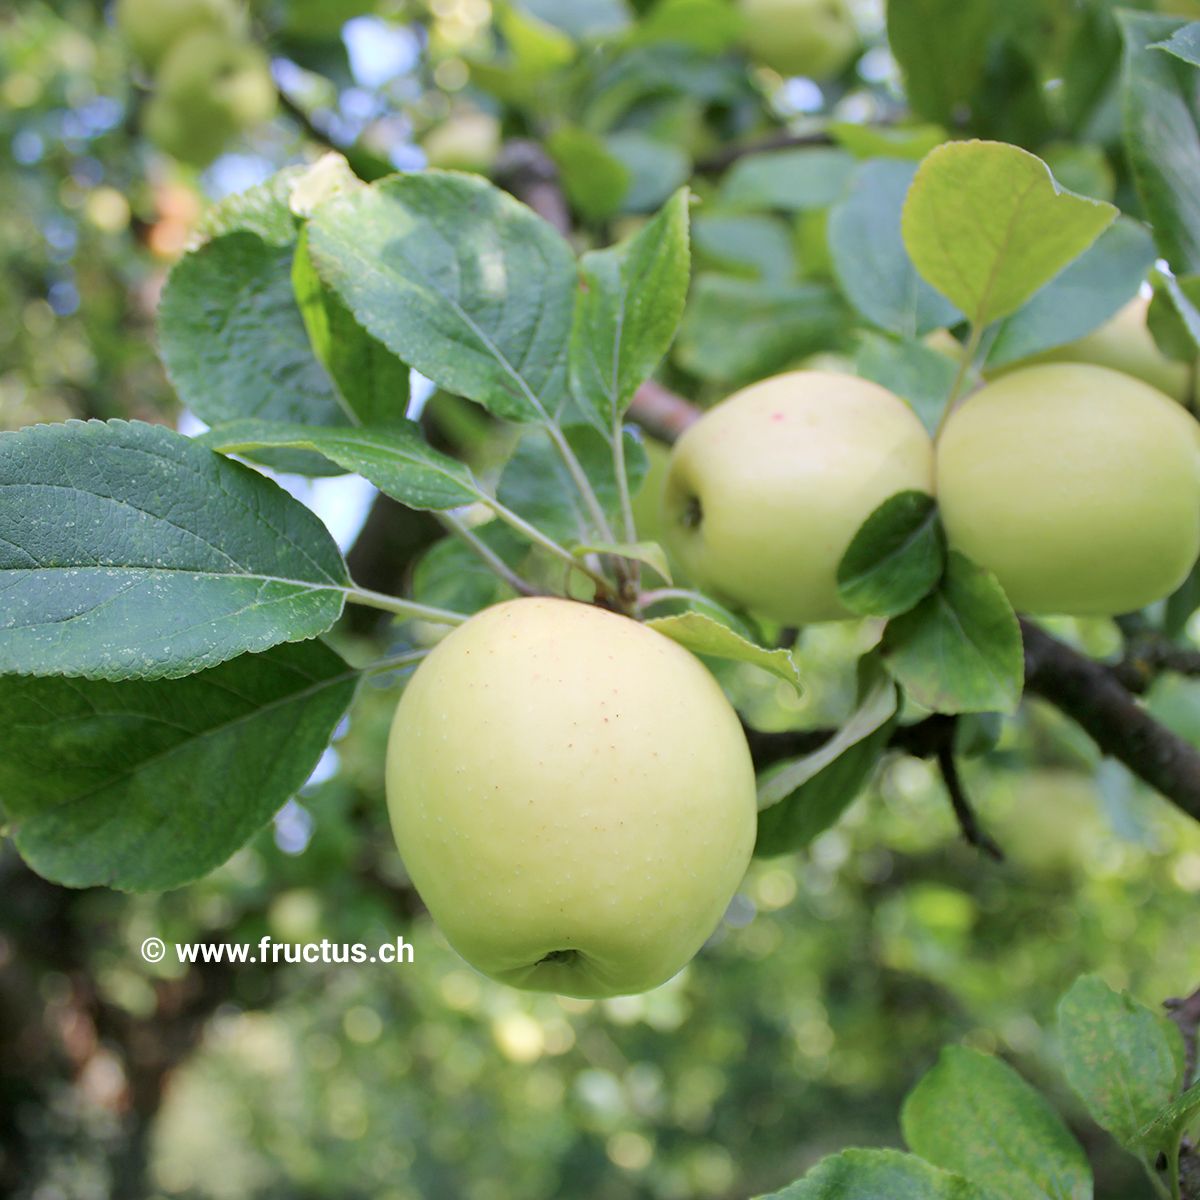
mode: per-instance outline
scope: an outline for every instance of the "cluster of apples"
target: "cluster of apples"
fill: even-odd
[[[687,963],[717,926],[747,867],[756,832],[755,774],[740,722],[713,677],[690,653],[642,624],[591,605],[553,598],[522,598],[482,611],[444,639],[415,673],[397,708],[388,748],[387,791],[393,830],[411,878],[447,939],[477,970],[513,986],[590,998],[638,992],[666,981]],[[1178,586],[1200,553],[1200,426],[1178,401],[1133,375],[1085,362],[1042,362],[994,378],[952,412],[935,443],[907,404],[880,386],[852,375],[802,369],[752,385],[711,410],[682,437],[670,457],[663,490],[663,525],[674,554],[696,582],[743,608],[790,625],[848,617],[837,597],[835,569],[859,525],[879,504],[900,490],[936,493],[949,543],[994,572],[1019,611],[1111,615],[1157,600]],[[1162,382],[1164,365],[1141,344],[1128,361]]]
[[[154,92],[146,107],[143,122],[145,133],[159,148],[183,162],[203,167],[217,157],[236,134],[272,117],[278,97],[266,54],[249,38],[247,16],[237,0],[117,0],[116,17],[118,27],[143,68],[154,77]]]
[[[674,450],[664,492],[664,538],[691,578],[720,598],[790,626],[850,616],[837,598],[836,569],[858,526],[889,496],[909,488],[936,495],[949,545],[994,573],[1016,609],[1029,614],[1113,615],[1138,609],[1172,592],[1184,579],[1200,553],[1200,425],[1182,405],[1145,381],[1106,366],[1064,361],[1024,366],[993,379],[951,413],[935,443],[906,403],[876,384],[854,376],[800,370],[755,384],[713,409],[686,433]]]

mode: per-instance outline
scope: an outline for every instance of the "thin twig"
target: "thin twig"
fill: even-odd
[[[437,514],[439,520],[447,530],[457,537],[480,558],[497,577],[520,596],[531,596],[545,594],[543,590],[525,580],[496,554],[478,535],[456,516],[449,512],[444,511]]]
[[[948,793],[954,813],[965,841],[997,862],[1004,861],[1004,853],[996,842],[982,828],[961,780],[951,743],[947,741],[937,748],[936,760]]]

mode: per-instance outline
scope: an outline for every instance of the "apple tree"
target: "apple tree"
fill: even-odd
[[[157,894],[195,884],[231,860],[305,784],[332,742],[388,693],[387,805],[409,892],[468,964],[505,985],[587,999],[630,995],[663,985],[703,949],[734,901],[749,861],[808,853],[897,755],[932,765],[964,841],[986,860],[1006,853],[971,800],[969,773],[1008,754],[1033,709],[1054,719],[1192,821],[1200,820],[1200,755],[1194,733],[1145,698],[1162,681],[1199,675],[1200,425],[1194,415],[1200,342],[1200,21],[1103,3],[993,5],[889,0],[884,22],[841,0],[693,0],[404,8],[423,90],[358,99],[366,118],[334,120],[321,83],[338,30],[316,6],[120,1],[113,31],[136,65],[136,128],[171,159],[200,168],[280,117],[302,149],[260,181],[207,206],[190,228],[156,304],[156,346],[171,387],[199,430],[143,419],[50,420],[0,432],[0,822],[17,856],[50,885]],[[842,1150],[772,1195],[795,1200],[1092,1196],[1090,1159],[1051,1102],[1001,1056],[953,1044],[912,1087],[899,1117],[907,1150]],[[1195,992],[1167,1014],[1084,973],[1057,1006],[1062,1078],[1163,1197],[1200,1197]],[[279,479],[349,476],[367,481],[399,552],[358,561]],[[834,704],[820,648],[838,644]]]

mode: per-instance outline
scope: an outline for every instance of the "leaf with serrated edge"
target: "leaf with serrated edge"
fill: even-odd
[[[645,622],[647,626],[679,643],[695,654],[748,662],[772,673],[800,690],[802,682],[798,669],[790,652],[784,649],[768,649],[749,641],[737,632],[708,615],[692,611],[681,614],[650,619]]]
[[[584,255],[580,263],[581,289],[577,298],[570,350],[571,387],[580,406],[604,430],[612,430],[636,392],[668,350],[682,315],[689,281],[688,192],[682,188],[647,226],[625,244]]]
[[[593,553],[612,555],[637,561],[649,567],[665,581],[669,584],[673,582],[670,566],[665,552],[659,543],[651,541],[644,542],[600,543],[573,546],[573,551],[577,556]]]
[[[264,476],[166,428],[137,422],[71,422],[0,434],[0,486],[7,496],[0,510],[0,672],[81,676],[108,679],[184,676],[246,652],[317,636],[339,617],[349,583],[346,565],[330,534],[314,514]]]
[[[891,616],[908,611],[936,586],[945,562],[944,540],[938,523],[936,500],[926,493],[913,490],[895,494],[877,507],[855,533],[839,564],[837,572],[838,597],[854,613],[871,616]]]
[[[801,1179],[776,1192],[758,1197],[757,1200],[995,1200],[964,1178],[941,1170],[915,1156],[892,1150],[851,1149],[822,1159]]]
[[[918,1083],[906,1100],[900,1117],[905,1139],[918,1155],[944,1169],[963,1173],[991,1195],[1009,1200],[1092,1200],[1091,1170],[1082,1148],[1044,1097],[1007,1064],[990,1055],[960,1046],[945,1047],[936,1065]]]
[[[438,170],[389,177],[326,202],[316,211],[308,226],[308,250],[321,278],[335,290],[361,325],[405,362],[448,391],[476,401],[507,420],[543,423],[554,418],[567,401],[566,361],[577,269],[569,245],[551,226],[526,207],[477,176]]]
[[[1071,193],[1060,187],[1044,162],[1023,149],[994,141],[949,142],[932,150],[920,164],[901,215],[903,238],[910,257],[925,280],[953,302],[976,326],[984,326],[1016,310],[1039,288],[1086,250],[1118,214],[1113,205]]]
[[[994,577],[962,555],[951,550],[939,588],[912,609],[889,622],[884,635],[885,660],[891,673],[919,703],[936,711],[951,713],[979,711],[1014,712],[1021,695],[1024,669],[1020,629],[1015,613]]]
[[[17,851],[34,870],[57,883],[78,887],[101,885],[132,891],[163,890],[191,882],[223,862],[261,828],[309,776],[353,697],[359,675],[320,641],[310,641],[241,657],[183,679],[120,682],[0,676],[0,785]]]
[[[1137,1146],[1142,1129],[1154,1120],[1175,1095],[1183,1079],[1183,1043],[1176,1026],[1124,993],[1116,992],[1096,976],[1082,976],[1063,997],[1058,1007],[1058,1025],[1067,1078],[1095,1120],[1128,1147]]]
[[[288,447],[312,451],[359,475],[402,504],[415,509],[444,510],[479,501],[482,493],[466,465],[428,445],[416,424],[408,420],[382,428],[344,428],[312,427],[260,421],[235,421],[217,427],[196,440],[224,453],[239,453],[269,447]]]

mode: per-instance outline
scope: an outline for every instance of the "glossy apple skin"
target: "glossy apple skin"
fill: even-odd
[[[422,664],[405,690],[394,719],[387,757],[387,801],[397,844],[414,884],[450,944],[479,971],[511,986],[583,997],[601,997],[645,991],[676,975],[716,928],[747,867],[756,833],[755,780],[749,753],[738,718],[709,672],[681,646],[631,620],[582,603],[550,598],[524,598],[486,609],[452,632]]]
[[[690,427],[676,445],[664,493],[664,531],[670,553],[680,561],[690,578],[728,603],[791,626],[850,616],[836,597],[836,569],[850,541],[866,517],[893,493],[910,489],[933,492],[933,449],[928,435],[909,406],[882,387],[853,375],[800,370],[761,381],[729,397]]]
[[[1200,426],[1184,409],[1155,388],[1116,371],[1088,364],[1049,364],[1025,368],[997,379],[966,400],[948,419],[937,445],[937,497],[949,544],[995,573],[1016,609],[1030,614],[1111,615],[1136,610],[1169,594],[1183,581],[1200,552]]]
[[[740,8],[743,19],[743,41],[747,50],[755,60],[785,76],[802,76],[818,80],[829,79],[839,74],[852,59],[860,44],[858,31],[846,0],[741,0]]]

